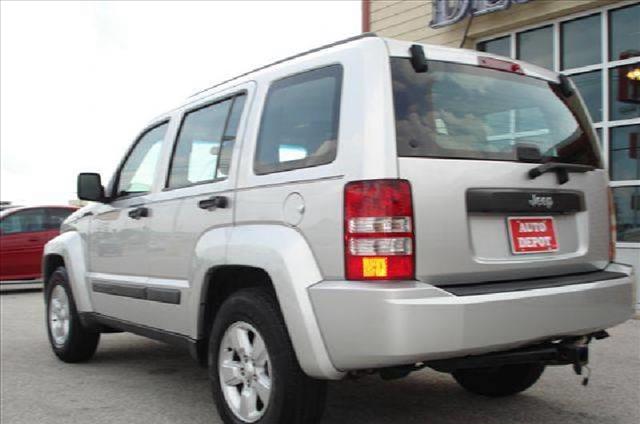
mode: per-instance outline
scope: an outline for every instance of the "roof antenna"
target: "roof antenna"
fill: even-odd
[[[413,67],[416,73],[423,73],[428,71],[428,65],[422,45],[413,44],[410,48],[411,57],[410,60]]]
[[[467,23],[459,48],[463,48],[464,45],[466,41],[469,30],[473,20],[474,15],[473,13],[474,11],[472,10],[468,20]]]

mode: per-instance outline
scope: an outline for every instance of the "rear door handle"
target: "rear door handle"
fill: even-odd
[[[215,196],[208,199],[202,200],[198,202],[198,207],[202,209],[210,210],[210,211],[214,210],[218,208],[226,208],[228,205],[228,198],[225,196]]]
[[[138,207],[134,209],[133,209],[128,212],[128,216],[133,219],[138,219],[149,216],[149,209],[146,207]]]

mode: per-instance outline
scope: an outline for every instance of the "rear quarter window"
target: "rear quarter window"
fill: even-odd
[[[341,65],[333,65],[305,72],[281,79],[272,84],[267,95],[258,136],[254,166],[255,173],[259,175],[327,164],[335,159],[337,150],[340,103],[343,70]]]

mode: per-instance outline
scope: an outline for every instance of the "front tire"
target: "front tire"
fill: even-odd
[[[53,351],[58,358],[67,363],[75,363],[89,360],[94,354],[98,345],[100,333],[88,330],[81,323],[71,291],[65,267],[59,267],[52,274],[46,286],[46,317],[48,337]]]
[[[534,364],[525,364],[507,365],[491,368],[465,369],[454,371],[452,374],[454,378],[462,387],[471,392],[477,394],[490,397],[497,397],[508,396],[516,394],[526,390],[536,383],[542,374],[545,368],[544,364]]]
[[[208,360],[213,396],[220,415],[226,424],[258,423],[263,424],[313,424],[320,420],[326,395],[326,382],[307,377],[299,366],[288,335],[286,327],[274,296],[267,289],[253,288],[239,291],[231,295],[222,305],[216,316],[210,336]]]

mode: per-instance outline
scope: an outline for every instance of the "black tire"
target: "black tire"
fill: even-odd
[[[220,345],[227,329],[235,323],[245,322],[254,327],[263,339],[270,359],[272,384],[268,403],[261,417],[254,423],[265,424],[313,424],[320,420],[324,407],[326,395],[326,382],[308,377],[301,369],[296,358],[286,327],[275,297],[270,291],[260,288],[252,288],[238,291],[225,300],[217,313],[210,336],[208,356],[209,375],[212,387],[213,397],[220,415],[226,424],[244,424],[245,422],[235,415],[227,404],[219,379],[218,360]]]
[[[76,363],[89,360],[94,354],[97,348],[100,337],[100,332],[91,331],[83,327],[79,317],[70,287],[66,270],[64,267],[58,267],[48,280],[45,291],[46,307],[46,314],[45,318],[47,327],[47,332],[50,344],[55,355],[61,360],[68,363]],[[49,318],[50,310],[52,305],[51,298],[56,287],[61,287],[66,293],[69,303],[69,331],[65,341],[61,344],[56,343],[52,334],[51,323]]]
[[[492,368],[466,369],[455,371],[452,374],[455,380],[464,388],[470,392],[481,395],[492,397],[499,397],[513,395],[526,390],[536,383],[542,374],[545,368],[544,364],[524,364],[508,365]]]

